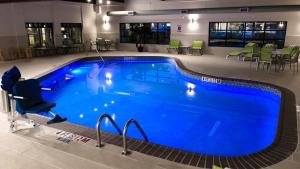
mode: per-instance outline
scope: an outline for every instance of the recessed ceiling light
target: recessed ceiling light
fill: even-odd
[[[107,0],[106,4],[109,5],[111,4],[111,1],[109,0]]]

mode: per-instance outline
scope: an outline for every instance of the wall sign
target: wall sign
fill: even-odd
[[[177,32],[182,32],[182,25],[177,25]]]
[[[58,138],[56,140],[60,141],[67,144],[71,143],[72,141],[75,142],[82,143],[86,143],[90,141],[91,139],[86,137],[74,134],[69,132],[64,131],[60,131],[56,133],[56,135]]]

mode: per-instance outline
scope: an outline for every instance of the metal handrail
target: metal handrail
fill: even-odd
[[[100,128],[101,130],[101,123],[104,118],[108,118],[109,120],[113,125],[116,129],[118,132],[120,136],[122,133],[120,129],[110,115],[109,115],[105,113],[101,115],[98,119],[96,127],[97,135],[98,144],[97,147],[99,147],[99,148],[103,146],[102,142],[101,133]]]
[[[123,155],[127,155],[129,152],[127,150],[127,136],[126,136],[128,128],[132,123],[135,124],[138,129],[144,138],[147,143],[148,141],[148,139],[141,127],[136,120],[132,119],[130,119],[125,125],[123,131],[123,148],[124,148],[122,152]]]

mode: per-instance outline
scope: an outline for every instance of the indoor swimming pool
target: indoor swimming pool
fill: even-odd
[[[267,148],[273,143],[277,133],[281,100],[281,91],[263,84],[253,84],[210,77],[192,75],[182,71],[173,58],[155,57],[119,57],[115,58],[105,58],[104,63],[94,58],[77,60],[39,78],[43,86],[56,88],[56,92],[43,92],[45,99],[58,103],[53,111],[67,118],[69,122],[79,125],[94,128],[100,115],[106,113],[110,115],[121,129],[129,119],[134,118],[142,127],[150,142],[184,151],[215,156],[236,157],[255,153]],[[143,139],[141,135],[133,125],[128,131],[128,136],[132,138]],[[103,131],[115,134],[117,133],[110,122],[106,120],[102,126]]]

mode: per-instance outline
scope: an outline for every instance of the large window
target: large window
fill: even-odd
[[[237,47],[242,47],[249,42],[253,42],[257,43],[261,46],[267,43],[273,43],[278,45],[278,49],[284,47],[286,31],[287,22],[283,21],[275,21],[263,22],[209,22],[209,46]]]
[[[82,24],[80,23],[61,23],[61,31],[63,38],[63,43],[64,45],[81,44],[82,42]]]
[[[25,27],[27,32],[29,46],[32,47],[48,47],[46,48],[52,47],[54,46],[53,37],[53,27],[52,23],[25,23]]]
[[[171,23],[159,23],[155,22],[157,23],[120,23],[120,43],[136,43],[136,42],[139,37],[143,38],[145,44],[168,44],[170,40]]]

